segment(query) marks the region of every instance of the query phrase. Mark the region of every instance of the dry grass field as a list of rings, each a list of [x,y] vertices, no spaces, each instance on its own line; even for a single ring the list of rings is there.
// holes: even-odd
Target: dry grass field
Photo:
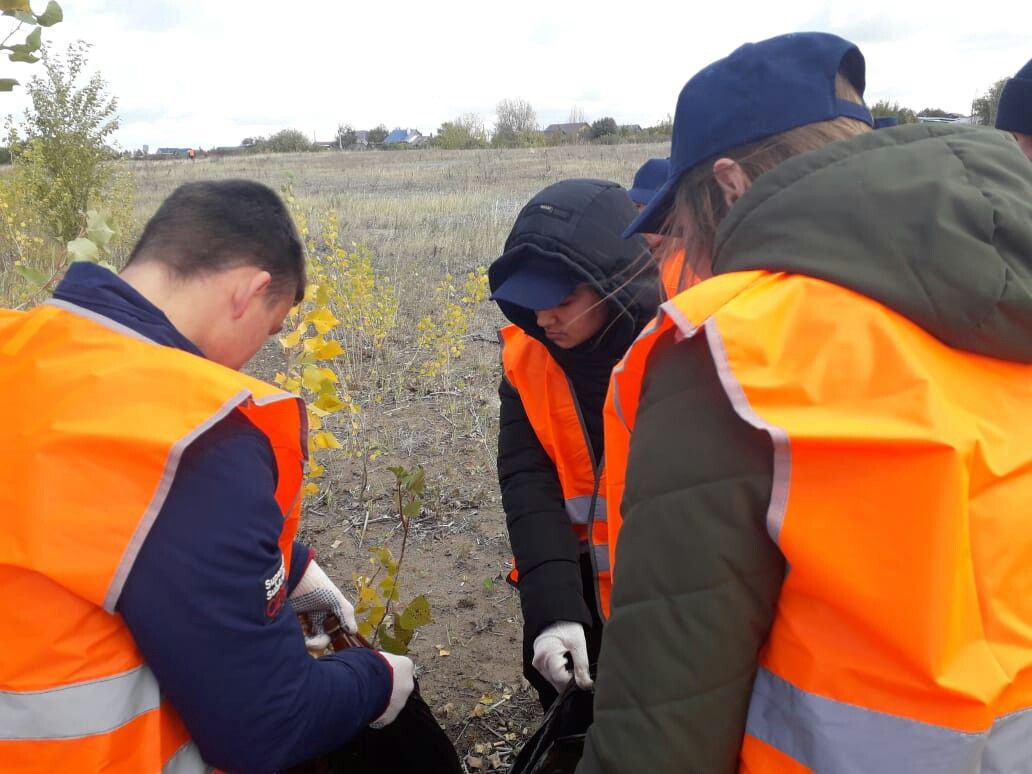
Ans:
[[[599,177],[627,184],[644,159],[669,153],[665,145],[625,145],[447,152],[433,150],[277,155],[135,163],[137,224],[142,224],[174,186],[193,179],[243,177],[261,181],[278,190],[290,183],[300,208],[316,223],[319,213],[337,212],[341,243],[364,243],[371,249],[379,283],[392,289],[398,300],[397,321],[361,382],[347,384],[362,410],[349,430],[348,449],[324,458],[328,471],[319,494],[307,502],[301,536],[314,546],[327,570],[346,589],[352,588],[353,573],[367,571],[370,545],[389,545],[397,555],[401,537],[386,467],[424,465],[428,481],[423,511],[412,527],[402,574],[402,600],[424,592],[432,603],[433,623],[419,630],[411,646],[424,696],[453,738],[469,771],[506,771],[514,750],[541,715],[520,674],[521,617],[517,595],[504,581],[510,556],[495,474],[498,358],[495,330],[502,320],[491,302],[479,305],[463,340],[465,351],[438,380],[419,382],[405,365],[412,362],[416,321],[433,311],[435,286],[448,272],[459,277],[479,266],[487,266],[498,254],[516,213],[530,196],[548,184],[570,177]],[[265,380],[283,368],[284,352],[272,342],[249,367]]]

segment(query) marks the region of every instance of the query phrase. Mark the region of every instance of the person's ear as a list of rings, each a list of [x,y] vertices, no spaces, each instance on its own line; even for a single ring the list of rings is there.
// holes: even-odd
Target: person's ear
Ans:
[[[234,284],[231,298],[232,316],[234,320],[242,318],[254,301],[261,302],[271,283],[271,274],[267,271],[254,268],[251,271],[241,272],[238,281]]]
[[[714,177],[723,194],[726,206],[729,208],[750,188],[751,182],[742,167],[734,160],[727,158],[720,158],[715,161],[713,167]]]

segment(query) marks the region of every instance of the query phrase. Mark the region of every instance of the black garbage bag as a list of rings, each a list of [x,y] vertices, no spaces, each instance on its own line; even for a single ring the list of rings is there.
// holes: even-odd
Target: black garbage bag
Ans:
[[[346,745],[328,754],[289,769],[285,774],[461,774],[462,769],[453,745],[420,695],[417,686],[403,709],[392,723],[381,729],[368,729]]]
[[[593,720],[593,691],[579,689],[572,680],[553,703],[546,713],[541,725],[519,752],[509,774],[573,774],[582,754],[586,733]]]
[[[381,729],[367,729],[352,741],[338,749],[290,768],[280,774],[462,774],[462,768],[453,745],[421,696],[417,681],[412,694],[394,721]],[[334,652],[354,647],[371,647],[360,635],[345,632],[336,616],[331,614],[326,617],[323,627],[331,642],[331,647]],[[307,635],[311,633],[309,617],[301,615],[301,624]]]

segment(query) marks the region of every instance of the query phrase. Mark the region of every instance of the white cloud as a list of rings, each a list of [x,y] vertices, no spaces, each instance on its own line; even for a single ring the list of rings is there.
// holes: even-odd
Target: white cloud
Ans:
[[[365,129],[380,122],[430,131],[460,113],[478,112],[489,125],[498,99],[524,97],[536,107],[541,123],[565,120],[572,106],[582,108],[588,120],[611,114],[620,122],[651,124],[672,112],[681,86],[696,70],[744,42],[794,30],[818,28],[848,36],[863,48],[868,64],[868,99],[891,98],[915,108],[936,107],[965,112],[972,98],[998,78],[1014,73],[1031,55],[1032,6],[1007,0],[985,10],[966,5],[962,13],[946,13],[941,3],[882,0],[842,3],[796,0],[775,3],[750,0],[713,4],[596,0],[525,0],[517,5],[459,0],[442,4],[401,0],[390,3],[311,2],[298,6],[261,0],[223,0],[215,4],[186,0],[66,0],[66,22],[47,31],[56,46],[80,37],[94,44],[91,61],[106,77],[122,111],[121,146],[235,144],[246,136],[292,127],[329,139],[340,121]],[[4,98],[10,110],[24,105],[24,95]]]

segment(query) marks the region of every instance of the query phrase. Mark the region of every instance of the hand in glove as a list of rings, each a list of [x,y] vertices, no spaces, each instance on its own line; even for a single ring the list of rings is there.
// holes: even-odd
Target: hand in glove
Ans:
[[[340,621],[343,628],[350,633],[357,633],[357,624],[353,607],[340,590],[328,577],[318,564],[312,559],[297,585],[288,598],[297,613],[309,613],[313,636],[306,638],[306,646],[311,650],[319,651],[329,647],[329,638],[323,630],[323,620],[327,613],[334,613]]]
[[[392,670],[392,690],[387,707],[383,714],[370,724],[372,728],[377,729],[382,728],[394,721],[405,705],[414,688],[414,664],[409,658],[380,651],[379,655],[388,663]]]
[[[583,626],[579,623],[562,621],[558,621],[545,628],[534,640],[532,664],[553,686],[558,691],[562,691],[572,677],[581,689],[590,689],[593,683],[590,677],[586,641]],[[567,653],[572,661],[572,675],[567,663]]]

